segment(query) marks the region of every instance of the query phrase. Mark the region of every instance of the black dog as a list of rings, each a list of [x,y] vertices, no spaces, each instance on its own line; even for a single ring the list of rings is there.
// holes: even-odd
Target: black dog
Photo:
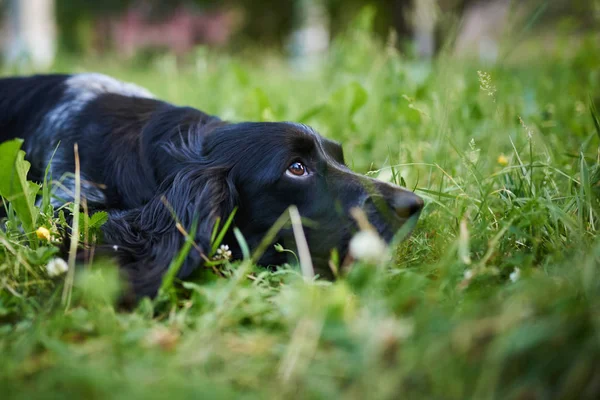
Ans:
[[[343,256],[347,253],[349,241],[356,227],[349,209],[360,206],[383,238],[389,241],[398,229],[408,220],[415,222],[423,205],[422,199],[406,189],[353,173],[345,164],[341,145],[322,137],[307,126],[288,122],[266,123],[249,122],[229,123],[192,108],[175,106],[155,99],[144,89],[97,74],[49,75],[0,79],[0,142],[17,137],[24,138],[24,149],[31,164],[30,179],[40,181],[54,151],[51,168],[54,179],[75,171],[74,144],[78,145],[83,195],[90,210],[108,210],[111,216],[103,228],[105,243],[118,249],[118,258],[138,296],[155,294],[165,270],[186,240],[175,224],[173,211],[184,228],[190,231],[197,217],[195,241],[203,251],[210,248],[210,237],[216,218],[224,220],[238,207],[234,222],[252,249],[258,245],[267,231],[290,205],[296,205],[302,217],[312,223],[304,229],[316,272],[328,275],[328,259],[333,248]],[[199,251],[191,251],[179,273],[179,278],[184,278],[204,263]],[[66,189],[54,191],[55,206],[71,200],[75,181],[68,177],[63,183]],[[270,246],[259,262],[264,265],[278,265],[288,261],[284,253],[278,253]],[[295,249],[291,227],[279,232],[276,241]],[[226,237],[235,257],[242,257],[233,235]]]

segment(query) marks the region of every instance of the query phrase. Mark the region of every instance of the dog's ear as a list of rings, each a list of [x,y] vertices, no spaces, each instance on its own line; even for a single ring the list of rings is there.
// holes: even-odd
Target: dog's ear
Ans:
[[[226,170],[194,168],[194,166],[187,166],[177,173],[173,180],[154,197],[151,201],[141,208],[113,214],[103,228],[105,248],[115,252],[122,268],[126,274],[136,297],[155,295],[170,264],[184,244],[186,239],[181,228],[187,232],[193,231],[192,224],[197,221],[195,240],[196,246],[192,247],[178,274],[179,279],[187,277],[204,262],[204,256],[208,256],[212,229],[217,218],[225,219],[233,210],[237,202],[237,193],[235,187]]]

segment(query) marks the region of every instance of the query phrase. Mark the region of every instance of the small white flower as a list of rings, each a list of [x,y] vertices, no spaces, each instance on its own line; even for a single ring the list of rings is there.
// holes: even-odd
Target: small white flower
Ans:
[[[473,278],[474,274],[474,272],[470,269],[468,269],[464,271],[464,278],[465,280],[469,280]]]
[[[509,277],[512,282],[516,282],[520,277],[520,269],[517,267],[516,266],[514,270],[509,276]]]
[[[118,251],[119,248],[118,245],[113,245],[112,247],[114,251]]]
[[[215,256],[212,258],[215,260],[227,260],[231,259],[232,255],[232,253],[229,249],[229,245],[221,245],[217,250]]]
[[[387,255],[387,245],[379,236],[376,232],[369,230],[363,230],[354,235],[349,244],[349,253],[354,259],[375,263],[383,261]]]
[[[414,333],[415,325],[412,319],[408,318],[403,318],[397,321],[396,330],[397,335],[402,339],[406,339],[410,337]]]
[[[58,276],[65,273],[68,269],[68,265],[67,264],[63,259],[59,258],[55,258],[51,260],[50,260],[46,266],[46,270],[49,276],[53,277]]]

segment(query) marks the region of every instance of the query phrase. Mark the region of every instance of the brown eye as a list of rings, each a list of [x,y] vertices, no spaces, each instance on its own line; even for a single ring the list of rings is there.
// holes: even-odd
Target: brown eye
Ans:
[[[307,175],[307,170],[305,166],[300,162],[294,162],[288,167],[287,172],[287,173],[292,175],[295,176],[303,176]]]

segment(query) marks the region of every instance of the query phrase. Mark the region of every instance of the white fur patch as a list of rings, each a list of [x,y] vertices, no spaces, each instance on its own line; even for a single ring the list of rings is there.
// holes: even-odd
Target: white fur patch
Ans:
[[[42,158],[36,157],[47,163],[51,152],[48,148],[54,149],[58,142],[57,133],[62,133],[67,132],[71,125],[74,117],[82,111],[86,105],[102,94],[112,93],[130,97],[153,98],[154,96],[147,90],[134,84],[119,81],[108,76],[96,73],[84,73],[71,76],[65,82],[66,89],[61,102],[47,114],[39,128],[38,142],[35,148],[42,148],[46,156]],[[39,146],[41,141],[45,142],[43,146]]]
[[[71,76],[66,82],[68,93],[77,96],[85,96],[83,97],[95,96],[106,93],[112,93],[132,97],[154,98],[154,96],[146,89],[131,83],[123,82],[102,74],[96,73],[83,73]]]
[[[40,137],[51,139],[48,144],[52,146],[57,142],[52,139],[54,133],[60,132],[64,132],[69,126],[73,117],[82,111],[87,104],[103,94],[110,93],[131,97],[153,98],[153,95],[147,90],[134,84],[122,82],[110,77],[96,73],[85,73],[72,76],[65,81],[66,90],[61,102],[52,110],[47,115],[40,127]]]
[[[26,151],[37,164],[39,170],[44,170],[50,161],[52,153],[59,143],[61,134],[66,134],[73,126],[74,119],[88,104],[103,94],[111,93],[130,97],[155,98],[148,90],[133,84],[119,81],[113,78],[97,73],[84,73],[71,76],[64,82],[65,90],[61,100],[45,117],[39,127],[36,141],[31,141]],[[81,187],[89,201],[100,203],[105,201],[102,191],[94,187]],[[60,174],[67,171],[55,170],[54,166],[62,164],[64,158],[63,154],[72,152],[72,149],[58,148],[52,162],[53,166],[54,178],[60,178]],[[66,156],[68,160],[72,156]]]

